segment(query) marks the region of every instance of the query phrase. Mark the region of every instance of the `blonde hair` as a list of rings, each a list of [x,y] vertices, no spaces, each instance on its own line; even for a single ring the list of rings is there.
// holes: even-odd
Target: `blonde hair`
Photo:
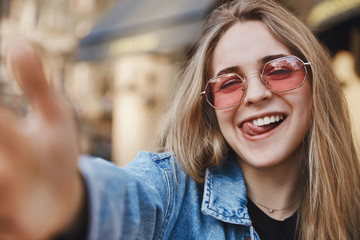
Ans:
[[[206,168],[219,165],[226,157],[229,148],[220,131],[214,111],[200,95],[207,81],[213,52],[219,39],[226,30],[238,21],[259,20],[266,24],[277,39],[286,46],[294,54],[302,59],[311,63],[311,70],[308,76],[312,86],[312,121],[307,138],[304,143],[306,152],[304,161],[303,178],[303,199],[299,212],[300,233],[301,239],[360,239],[360,173],[359,158],[356,153],[351,131],[347,108],[340,84],[333,71],[330,57],[309,29],[293,15],[271,0],[237,0],[224,4],[212,12],[204,28],[203,36],[180,78],[179,85],[176,90],[176,94],[166,113],[160,134],[159,143],[161,150],[174,153],[184,170],[196,181],[203,182]]]

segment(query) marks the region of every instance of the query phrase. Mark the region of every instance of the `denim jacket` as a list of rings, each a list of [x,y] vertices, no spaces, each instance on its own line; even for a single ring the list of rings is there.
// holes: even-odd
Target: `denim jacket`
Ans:
[[[134,160],[123,168],[118,167],[111,163],[100,159],[94,159],[85,156],[80,159],[80,168],[86,183],[89,201],[90,213],[88,239],[93,240],[170,239],[194,239],[198,240],[207,239],[231,239],[243,240],[248,239],[256,240],[260,239],[252,226],[247,207],[246,190],[242,172],[234,157],[230,157],[219,167],[207,169],[204,184],[199,184],[186,175],[177,164],[173,161],[174,157],[169,153],[162,153],[158,154],[147,152],[140,152]]]

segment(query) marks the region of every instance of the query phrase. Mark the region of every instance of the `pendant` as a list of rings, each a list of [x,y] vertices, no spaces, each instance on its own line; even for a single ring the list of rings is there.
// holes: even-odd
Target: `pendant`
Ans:
[[[270,208],[268,209],[269,213],[273,213],[274,211],[274,210]]]

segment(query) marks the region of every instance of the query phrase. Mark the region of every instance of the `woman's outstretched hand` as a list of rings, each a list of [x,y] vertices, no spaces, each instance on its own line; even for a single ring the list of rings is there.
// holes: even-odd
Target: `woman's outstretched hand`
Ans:
[[[81,208],[84,192],[81,177],[77,167],[78,149],[76,131],[72,116],[67,108],[57,97],[49,87],[38,55],[28,42],[17,40],[12,42],[6,53],[6,62],[28,99],[30,108],[26,116],[21,117],[4,107],[0,107],[0,240],[36,240],[49,239],[55,234],[71,226]]]

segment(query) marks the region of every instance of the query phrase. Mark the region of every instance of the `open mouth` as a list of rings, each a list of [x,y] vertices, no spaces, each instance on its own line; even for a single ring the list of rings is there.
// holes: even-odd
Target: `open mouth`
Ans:
[[[286,117],[284,114],[272,114],[274,115],[270,115],[259,118],[244,122],[241,126],[241,129],[244,134],[251,136],[255,136],[267,133],[277,127],[283,122]]]

